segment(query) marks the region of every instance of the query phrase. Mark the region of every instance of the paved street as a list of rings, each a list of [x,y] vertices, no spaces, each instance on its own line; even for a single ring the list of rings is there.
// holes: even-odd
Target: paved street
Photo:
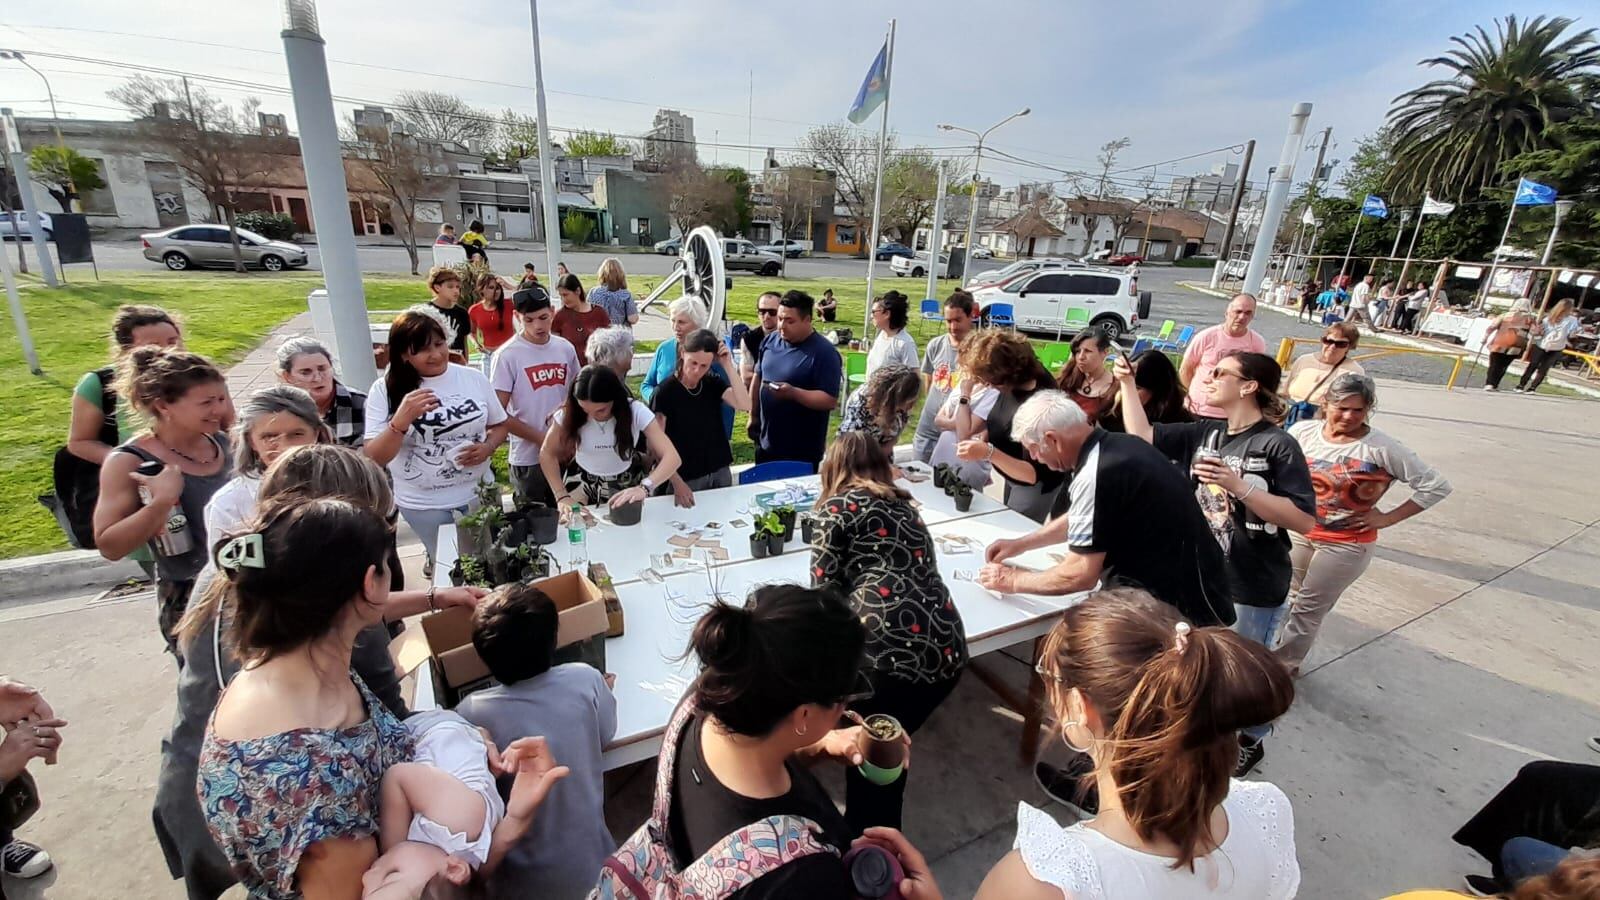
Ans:
[[[1591,465],[1600,446],[1600,429],[1586,401],[1445,391],[1429,386],[1383,382],[1379,423],[1441,468],[1456,486],[1455,494],[1434,510],[1384,534],[1377,560],[1333,614],[1258,776],[1282,785],[1293,799],[1305,898],[1375,897],[1400,888],[1456,885],[1462,872],[1487,868],[1447,836],[1524,762],[1547,758],[1597,761],[1582,741],[1600,730],[1600,670],[1591,648],[1600,617],[1594,573],[1600,570],[1600,530],[1590,492],[1572,490],[1572,473]],[[45,808],[23,833],[51,849],[59,870],[34,885],[5,884],[8,896],[29,898],[182,897],[167,875],[148,823],[160,741],[170,721],[174,670],[160,650],[150,598],[100,604],[84,597],[46,598],[0,607],[0,670],[35,682],[72,723],[60,766],[38,770]],[[987,868],[1009,848],[1016,801],[1043,802],[1016,758],[1016,722],[974,678],[968,678],[923,734],[906,816],[908,832],[934,860],[949,898],[970,897]],[[643,770],[613,779],[609,818],[619,834],[640,821],[650,778]],[[1021,685],[1027,667],[1017,659],[993,658],[1005,676]],[[1221,302],[1203,298],[1181,302],[1215,312]],[[419,579],[415,549],[405,555],[413,584]]]

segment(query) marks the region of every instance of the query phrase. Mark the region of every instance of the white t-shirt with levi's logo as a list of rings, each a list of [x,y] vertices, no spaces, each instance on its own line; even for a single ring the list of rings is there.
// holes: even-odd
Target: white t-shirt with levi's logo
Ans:
[[[574,346],[564,338],[552,334],[543,345],[531,343],[520,333],[496,350],[490,380],[495,391],[510,392],[507,410],[511,415],[543,432],[548,429],[551,415],[564,404],[570,382],[576,379],[581,367]],[[510,464],[521,466],[537,465],[541,444],[513,435],[510,439]]]

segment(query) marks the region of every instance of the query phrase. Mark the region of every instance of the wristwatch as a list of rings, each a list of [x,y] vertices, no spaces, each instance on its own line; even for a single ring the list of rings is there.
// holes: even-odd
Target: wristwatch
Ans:
[[[641,481],[641,485],[648,493],[653,492],[656,485],[648,476]]]
[[[960,396],[958,399],[958,405],[970,405],[970,398],[966,396]]]

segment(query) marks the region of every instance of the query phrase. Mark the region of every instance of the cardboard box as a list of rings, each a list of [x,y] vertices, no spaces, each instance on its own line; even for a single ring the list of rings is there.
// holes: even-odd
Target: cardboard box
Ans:
[[[472,645],[471,610],[457,607],[424,616],[390,643],[391,655],[402,674],[409,675],[426,662],[431,662],[435,695],[445,707],[453,706],[459,698],[489,682],[489,670]],[[579,572],[568,572],[531,583],[550,596],[559,611],[557,648],[566,648],[606,634],[608,623],[602,592],[593,582]]]

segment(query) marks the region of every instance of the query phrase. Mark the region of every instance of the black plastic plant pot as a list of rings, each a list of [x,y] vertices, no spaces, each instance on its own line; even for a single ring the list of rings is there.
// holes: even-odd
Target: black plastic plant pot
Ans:
[[[750,545],[752,557],[757,559],[766,558],[770,556],[772,552],[769,537],[766,533],[757,533],[750,536]]]
[[[784,546],[792,532],[793,527],[792,522],[785,533],[772,534],[768,535],[769,545],[769,554],[772,556],[780,556],[784,551]]]
[[[554,544],[557,540],[559,529],[559,511],[553,508],[540,506],[527,509],[524,514],[529,528],[528,540],[533,544],[542,545]]]
[[[953,496],[954,504],[956,511],[965,512],[969,511],[973,500],[973,493],[969,490],[956,493]]]
[[[809,545],[813,540],[815,525],[815,521],[813,517],[809,516],[801,517],[800,523],[802,538],[803,542]]]
[[[456,530],[457,548],[458,555],[480,555],[486,550],[488,543],[485,539],[485,533],[488,529],[483,525],[473,525],[457,522],[455,526]]]
[[[611,507],[610,514],[610,519],[613,524],[620,526],[630,526],[639,524],[642,518],[643,500],[631,503],[623,504]]]

